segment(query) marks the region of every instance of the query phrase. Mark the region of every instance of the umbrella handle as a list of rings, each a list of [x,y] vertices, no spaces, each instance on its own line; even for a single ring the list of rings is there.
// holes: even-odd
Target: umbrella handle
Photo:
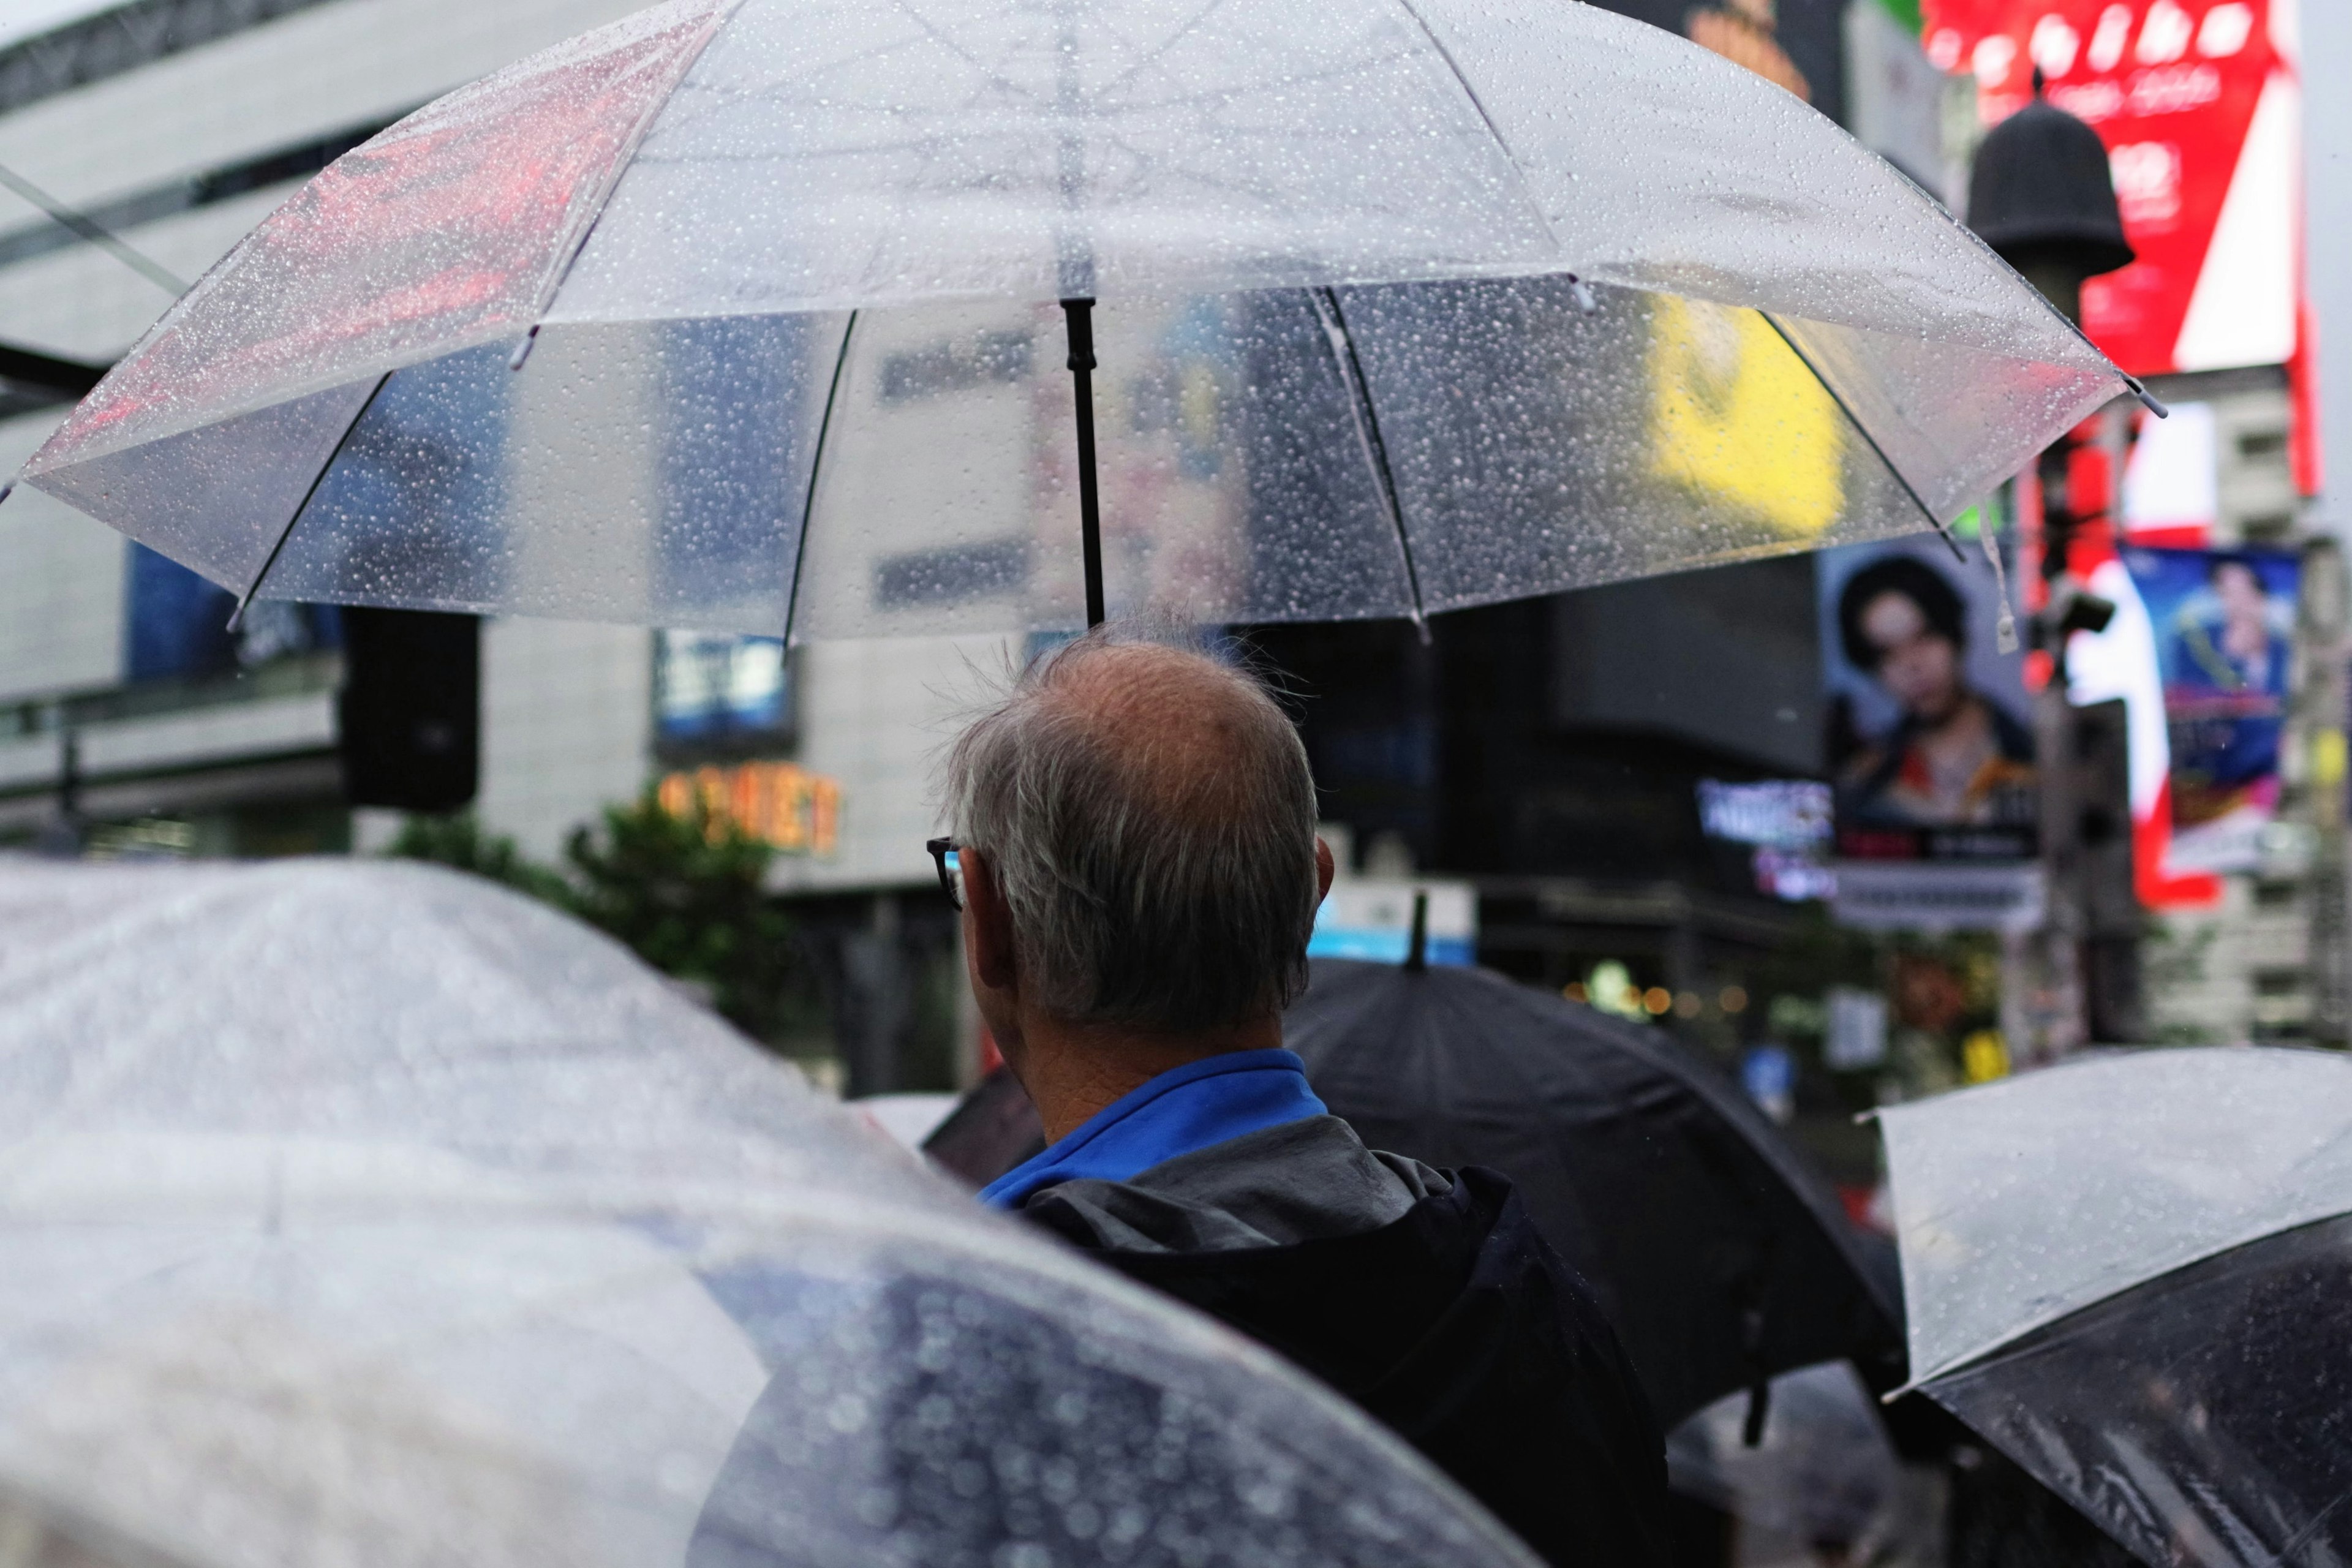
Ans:
[[[1761,1445],[1768,1419],[1770,1401],[1770,1384],[1769,1378],[1760,1378],[1748,1389],[1748,1403],[1742,1428],[1742,1445],[1753,1450]]]
[[[1106,618],[1094,415],[1091,379],[1096,364],[1091,327],[1092,298],[1071,298],[1060,301],[1065,311],[1068,352],[1066,364],[1073,376],[1087,627],[1102,625]]]

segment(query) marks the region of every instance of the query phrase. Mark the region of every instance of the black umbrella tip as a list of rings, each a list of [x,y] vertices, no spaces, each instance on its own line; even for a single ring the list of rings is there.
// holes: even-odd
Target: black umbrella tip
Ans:
[[[1428,896],[1425,889],[1415,889],[1408,948],[1403,966],[1406,971],[1418,973],[1426,969],[1426,942]]]

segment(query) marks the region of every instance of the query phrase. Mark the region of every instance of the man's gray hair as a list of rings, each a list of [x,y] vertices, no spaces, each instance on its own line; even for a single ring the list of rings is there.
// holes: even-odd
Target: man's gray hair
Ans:
[[[1237,1024],[1285,1007],[1305,985],[1306,951],[1318,900],[1315,791],[1304,746],[1292,724],[1261,682],[1159,626],[1101,626],[1032,662],[954,743],[946,773],[952,836],[984,858],[1010,910],[1021,982],[1050,1014],[1068,1021],[1181,1033]]]

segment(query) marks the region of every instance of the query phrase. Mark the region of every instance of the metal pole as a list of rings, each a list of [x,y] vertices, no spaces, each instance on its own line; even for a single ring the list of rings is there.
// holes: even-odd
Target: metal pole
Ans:
[[[1091,328],[1092,299],[1064,299],[1068,349],[1067,366],[1073,375],[1087,626],[1101,626],[1106,617],[1094,414],[1091,380],[1096,364]]]

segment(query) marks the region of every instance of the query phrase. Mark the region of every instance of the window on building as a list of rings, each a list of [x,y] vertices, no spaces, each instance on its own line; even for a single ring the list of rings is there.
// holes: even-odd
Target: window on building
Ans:
[[[793,738],[793,707],[789,664],[779,638],[666,630],[656,634],[654,691],[656,749],[667,758],[751,754],[787,748]]]

